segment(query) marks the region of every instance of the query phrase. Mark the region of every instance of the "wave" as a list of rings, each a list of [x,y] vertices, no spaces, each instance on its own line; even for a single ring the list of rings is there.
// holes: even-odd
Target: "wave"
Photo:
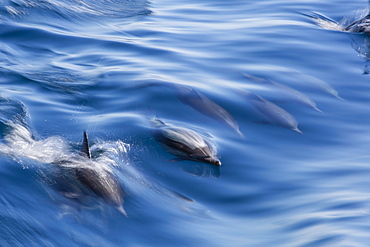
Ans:
[[[135,16],[136,15],[146,15],[152,13],[148,8],[150,5],[148,1],[144,0],[131,1],[129,0],[109,0],[93,1],[69,0],[59,1],[45,0],[41,1],[35,0],[11,0],[4,3],[1,9],[6,12],[9,17],[16,17],[30,15],[37,13],[44,15],[70,17],[78,18],[85,17],[94,17],[98,16],[113,17],[118,18]]]

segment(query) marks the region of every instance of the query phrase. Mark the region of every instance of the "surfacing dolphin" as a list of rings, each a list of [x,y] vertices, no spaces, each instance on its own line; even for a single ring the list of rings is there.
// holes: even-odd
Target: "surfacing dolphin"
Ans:
[[[320,26],[326,29],[333,30],[348,32],[357,33],[363,33],[368,36],[370,36],[370,13],[368,8],[367,12],[369,12],[364,16],[357,20],[353,21],[348,24],[348,21],[346,21],[338,22],[327,17],[321,14],[314,12],[313,12],[309,14],[302,14],[311,18]],[[348,19],[349,18],[345,18],[344,20]],[[370,6],[370,2],[369,0],[369,4]]]
[[[91,155],[88,141],[88,137],[86,132],[84,132],[84,138],[82,146],[81,151],[82,156],[85,156],[87,166],[79,166],[74,168],[75,175],[78,181],[84,186],[91,191],[97,196],[101,198],[106,202],[114,207],[121,213],[127,217],[127,213],[125,211],[123,207],[123,197],[124,193],[120,183],[114,175],[110,172],[104,169],[100,169],[98,170],[91,166],[88,166],[91,161]]]
[[[152,120],[152,124],[154,128],[152,132],[152,135],[156,141],[170,153],[182,159],[190,160],[207,163],[212,165],[221,166],[220,160],[216,157],[217,153],[215,145],[198,133],[192,130],[185,128],[168,125],[156,118]]]
[[[357,33],[363,33],[368,36],[370,36],[370,14],[369,9],[367,15],[362,18],[351,23],[343,29],[345,30],[345,31]],[[370,5],[370,0],[369,3]]]

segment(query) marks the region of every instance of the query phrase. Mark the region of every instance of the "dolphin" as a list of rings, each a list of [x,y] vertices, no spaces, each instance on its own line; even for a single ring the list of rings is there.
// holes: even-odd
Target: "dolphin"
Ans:
[[[155,129],[152,131],[152,135],[156,141],[170,153],[182,159],[190,160],[207,163],[212,165],[221,166],[220,160],[216,157],[217,153],[215,145],[196,132],[187,128],[171,126],[167,124],[156,118],[151,122]]]
[[[369,9],[367,15],[362,18],[351,23],[343,29],[345,30],[345,31],[357,33],[363,33],[368,36],[370,36],[370,14]],[[369,0],[369,4],[370,6],[370,2]]]
[[[103,169],[98,170],[91,167],[85,166],[83,167],[78,167],[74,168],[75,175],[78,181],[89,190],[102,199],[117,209],[121,213],[127,217],[127,214],[123,207],[123,197],[124,193],[120,183],[117,179],[112,173],[108,171]],[[84,137],[82,146],[81,151],[81,155],[88,159],[86,163],[89,163],[92,158],[89,146],[88,137],[87,133],[84,130]]]
[[[172,89],[173,88],[178,99],[185,104],[188,105],[199,112],[228,126],[232,128],[240,137],[244,138],[244,136],[239,129],[239,125],[232,115],[226,110],[222,107],[207,97],[194,89],[179,85],[172,85]]]
[[[320,112],[322,112],[321,110],[317,108],[316,103],[310,98],[306,95],[292,88],[278,83],[263,77],[255,77],[244,73],[243,76],[248,79],[249,79],[257,84],[259,84],[270,88],[271,87],[277,90],[278,92],[278,99],[284,99],[284,100],[288,99],[293,101],[299,104]],[[275,90],[274,93],[275,95]]]
[[[302,132],[298,128],[298,123],[296,119],[288,112],[282,108],[276,105],[271,102],[266,100],[258,95],[250,91],[246,90],[238,90],[239,95],[245,98],[248,102],[255,110],[262,119],[261,123],[273,124],[281,127],[289,129],[302,135]]]
[[[344,29],[346,31],[358,33],[363,33],[368,36],[370,36],[370,14],[365,17],[352,23]]]
[[[326,29],[340,31],[356,33],[363,33],[368,36],[370,36],[370,12],[367,13],[367,15],[358,20],[356,20],[348,24],[348,22],[344,20],[345,21],[339,22],[338,22],[317,12],[314,12],[310,13],[301,13],[304,15],[308,17],[313,19],[318,25]],[[369,4],[370,6],[370,2],[369,0]]]
[[[158,82],[151,82],[135,87],[136,88],[140,88],[154,86],[164,86],[171,89],[174,93],[177,98],[183,103],[191,107],[195,110],[202,114],[219,122],[233,129],[241,138],[245,138],[244,134],[240,131],[238,122],[235,119],[229,112],[218,104],[201,93],[192,88],[184,86],[179,84],[160,81]]]

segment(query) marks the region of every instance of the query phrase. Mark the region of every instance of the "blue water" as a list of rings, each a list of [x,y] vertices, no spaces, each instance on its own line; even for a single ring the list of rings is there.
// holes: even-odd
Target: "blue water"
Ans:
[[[234,0],[228,1],[106,0],[98,1],[6,0],[0,2],[0,162],[0,246],[368,246],[370,241],[370,136],[370,87],[368,71],[368,38],[362,34],[351,34],[320,27],[302,13],[318,12],[339,22],[349,16],[355,17],[367,7],[367,1],[294,1],[282,0],[246,1]],[[53,161],[80,150],[83,130],[89,133],[92,152],[101,164],[111,169],[127,193],[124,204],[128,219],[96,197],[94,202],[84,203],[65,197],[50,183],[54,170]],[[163,149],[151,136],[150,120],[155,115],[167,123],[196,130],[216,143],[222,163],[221,168],[193,161],[170,162],[174,157]],[[193,89],[224,109],[235,119],[244,138],[233,127],[183,103],[168,84]],[[300,134],[256,113],[255,104],[239,93],[248,90],[278,106],[297,121]],[[316,104],[318,111],[298,103],[289,97],[295,89]],[[270,85],[260,86],[243,74],[268,79],[289,90],[285,91]],[[264,114],[269,109],[259,108]]]

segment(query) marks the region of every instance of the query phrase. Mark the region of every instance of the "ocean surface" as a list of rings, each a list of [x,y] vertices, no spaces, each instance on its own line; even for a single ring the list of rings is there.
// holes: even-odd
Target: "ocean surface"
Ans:
[[[370,246],[370,85],[369,38],[362,34],[345,32],[329,21],[320,21],[325,16],[341,24],[350,22],[366,15],[368,2],[364,0],[309,1],[271,0],[250,1],[232,0],[228,1],[110,0],[2,0],[0,7],[0,247],[105,246],[141,246],[303,246]],[[98,197],[75,198],[63,192],[57,178],[63,170],[58,169],[57,160],[72,158],[81,148],[84,130],[88,133],[94,162],[115,175],[125,192],[123,207],[127,213],[126,217]],[[154,117],[168,124],[195,130],[216,145],[222,167],[189,160],[177,161],[153,139],[151,122]]]

